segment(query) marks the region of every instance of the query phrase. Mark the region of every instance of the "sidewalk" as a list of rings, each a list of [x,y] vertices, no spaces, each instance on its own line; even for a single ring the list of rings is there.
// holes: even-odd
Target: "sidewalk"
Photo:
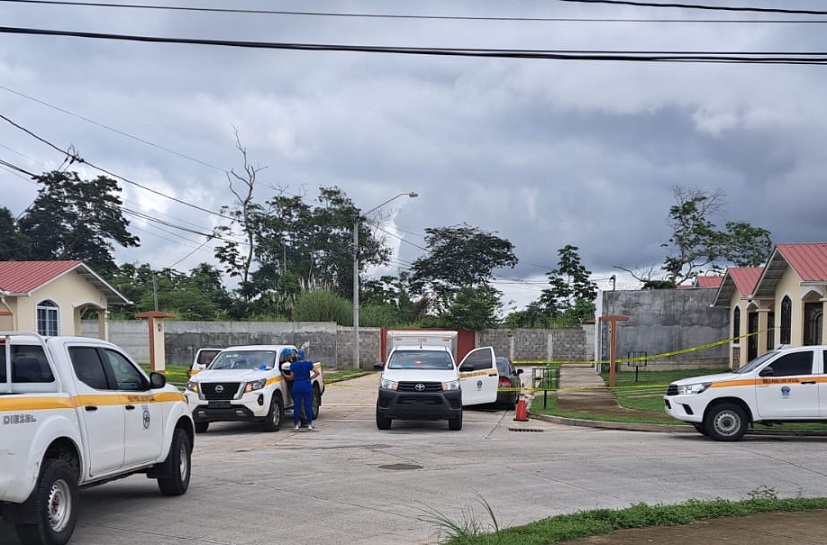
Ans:
[[[709,519],[674,527],[654,527],[622,530],[609,534],[562,542],[571,545],[638,545],[643,544],[660,545],[695,545],[701,543],[719,543],[753,545],[802,545],[827,544],[827,511],[815,510],[798,512],[776,512],[744,517],[733,517]],[[630,411],[620,407],[600,376],[590,365],[562,365],[558,398],[560,405],[579,404],[590,407],[590,411],[605,412]],[[531,413],[530,418],[562,424],[637,431],[684,432],[696,433],[692,428],[685,426],[655,425],[591,421],[556,417]]]

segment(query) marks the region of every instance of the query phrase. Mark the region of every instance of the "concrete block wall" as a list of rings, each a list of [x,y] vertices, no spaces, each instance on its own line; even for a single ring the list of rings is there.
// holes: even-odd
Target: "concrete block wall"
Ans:
[[[728,345],[724,344],[690,352],[684,352],[691,348],[703,347],[727,339],[729,334],[729,314],[727,310],[711,307],[717,290],[713,288],[687,289],[602,291],[601,315],[626,315],[630,320],[618,324],[616,355],[618,359],[626,358],[630,352],[647,352],[649,357],[674,352],[683,352],[667,358],[651,359],[646,369],[683,368],[722,368],[728,365]],[[600,323],[600,332],[598,352],[601,360],[609,360],[609,336],[607,323]],[[618,368],[625,370],[629,367],[624,364]]]
[[[477,332],[477,346],[493,346],[496,354],[505,356],[514,361],[594,361],[594,348],[593,341],[594,325],[585,325],[579,328],[563,329],[494,329]]]

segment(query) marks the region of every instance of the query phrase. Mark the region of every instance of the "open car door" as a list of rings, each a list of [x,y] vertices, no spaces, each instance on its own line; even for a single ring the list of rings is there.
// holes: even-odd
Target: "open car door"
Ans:
[[[499,382],[499,374],[496,364],[494,349],[490,347],[481,347],[473,350],[466,355],[460,364],[460,378],[462,394],[462,402],[463,406],[492,403],[496,402]]]

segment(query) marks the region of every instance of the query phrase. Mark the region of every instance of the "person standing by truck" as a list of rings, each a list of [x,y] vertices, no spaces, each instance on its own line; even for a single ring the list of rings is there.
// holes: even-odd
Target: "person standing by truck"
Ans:
[[[294,426],[296,430],[300,429],[301,409],[303,406],[307,423],[307,428],[311,430],[316,428],[312,422],[313,413],[312,400],[313,395],[312,380],[316,378],[319,374],[311,361],[307,360],[307,355],[305,350],[299,349],[296,355],[296,359],[290,364],[290,372],[287,378],[292,378],[293,382],[293,386],[292,390],[294,405],[293,416]]]

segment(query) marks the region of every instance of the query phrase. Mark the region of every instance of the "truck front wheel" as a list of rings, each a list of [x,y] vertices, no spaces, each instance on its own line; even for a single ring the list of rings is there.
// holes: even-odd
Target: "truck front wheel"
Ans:
[[[450,430],[458,431],[462,429],[463,422],[462,413],[460,411],[459,415],[454,418],[449,419],[448,424]]]
[[[391,428],[392,422],[391,418],[386,417],[380,412],[377,407],[376,414],[376,425],[379,430],[386,430]]]
[[[748,424],[746,414],[740,406],[732,403],[722,403],[710,409],[707,414],[704,422],[704,426],[707,435],[718,441],[735,441],[739,439],[746,433]]]
[[[175,430],[167,459],[162,464],[161,476],[157,478],[159,489],[163,495],[172,496],[182,495],[187,491],[191,474],[191,457],[192,447],[189,436],[183,429],[179,428]]]
[[[196,433],[203,433],[207,431],[209,427],[209,422],[200,422],[196,421],[194,424],[194,428]]]
[[[263,430],[272,432],[279,430],[283,420],[284,412],[283,402],[280,395],[274,393],[272,397],[270,409],[263,423]]]
[[[65,545],[69,540],[76,526],[78,503],[78,472],[64,459],[46,459],[43,463],[37,483],[29,500],[32,512],[28,520],[33,520],[34,524],[17,524],[15,530],[22,545]]]

